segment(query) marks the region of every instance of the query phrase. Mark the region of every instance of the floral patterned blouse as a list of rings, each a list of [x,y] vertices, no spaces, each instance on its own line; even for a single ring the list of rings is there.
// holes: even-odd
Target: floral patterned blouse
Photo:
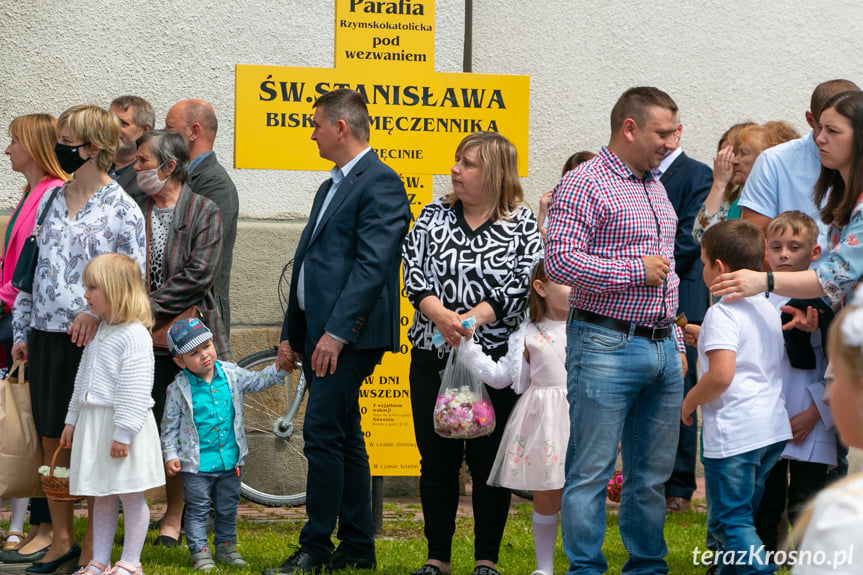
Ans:
[[[145,263],[145,221],[141,210],[116,182],[112,181],[98,190],[70,221],[65,196],[65,184],[50,206],[37,239],[39,258],[33,283],[33,293],[18,292],[13,309],[14,342],[27,341],[30,327],[49,332],[67,332],[76,316],[89,309],[84,296],[83,271],[88,262],[97,255],[114,252],[128,255],[138,261],[143,274]],[[52,193],[46,191],[36,212],[41,215]]]
[[[816,267],[815,271],[820,285],[832,303],[838,303],[846,294],[850,292],[863,276],[863,246],[860,241],[863,236],[863,195],[861,195],[852,211],[849,222],[845,227],[839,227],[834,223],[830,229],[830,242],[831,248],[827,258]]]
[[[707,213],[705,205],[702,204],[701,208],[696,216],[692,232],[692,236],[696,243],[700,244],[703,236],[707,229],[718,223],[727,220],[740,218],[740,210],[737,205],[739,198],[733,202],[728,202],[727,198],[722,200],[718,210],[712,214]]]

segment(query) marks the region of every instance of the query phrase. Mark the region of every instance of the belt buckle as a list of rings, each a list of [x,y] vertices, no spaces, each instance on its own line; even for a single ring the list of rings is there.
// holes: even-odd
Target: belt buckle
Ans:
[[[651,341],[662,341],[668,337],[668,326],[653,326],[651,333]],[[661,337],[657,336],[658,332],[664,333]]]

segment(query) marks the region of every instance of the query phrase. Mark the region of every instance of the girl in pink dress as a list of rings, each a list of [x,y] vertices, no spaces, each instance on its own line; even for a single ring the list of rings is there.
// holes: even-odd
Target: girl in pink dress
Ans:
[[[532,490],[534,497],[533,531],[537,568],[532,575],[553,575],[553,559],[564,478],[564,458],[569,435],[569,423],[566,380],[566,321],[569,310],[568,299],[571,288],[550,281],[546,278],[542,259],[533,270],[529,300],[529,320],[524,327],[524,364],[520,380],[524,382],[529,376],[529,384],[516,405],[507,423],[488,481],[492,485],[521,490]]]

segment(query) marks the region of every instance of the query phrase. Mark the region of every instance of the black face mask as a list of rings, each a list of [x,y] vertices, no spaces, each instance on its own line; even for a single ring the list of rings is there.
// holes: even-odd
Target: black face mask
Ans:
[[[79,148],[83,146],[89,145],[89,143],[85,143],[75,146],[71,146],[64,144],[58,142],[55,146],[55,151],[60,167],[67,173],[72,174],[89,160],[89,158],[81,158],[78,152]]]

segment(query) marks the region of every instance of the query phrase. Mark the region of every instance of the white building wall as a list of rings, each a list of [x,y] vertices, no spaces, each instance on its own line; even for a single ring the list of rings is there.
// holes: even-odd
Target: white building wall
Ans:
[[[656,85],[668,91],[679,104],[684,127],[683,143],[690,155],[710,163],[718,137],[729,125],[742,120],[789,120],[803,133],[807,130],[803,117],[811,90],[821,80],[842,76],[863,83],[862,3],[851,0],[818,1],[796,0],[655,3],[642,0],[565,1],[561,0],[474,0],[473,72],[531,76],[529,175],[524,181],[529,201],[535,206],[539,195],[557,181],[561,164],[574,150],[595,149],[607,142],[609,108],[624,89],[634,85]],[[172,103],[195,96],[212,102],[221,123],[215,150],[225,166],[232,166],[235,63],[317,67],[333,66],[334,4],[326,0],[173,2],[164,0],[72,3],[58,0],[0,0],[0,130],[16,115],[45,110],[56,115],[70,105],[90,101],[106,107],[114,96],[129,93],[147,98],[156,108],[158,128]],[[240,194],[243,218],[305,219],[322,173],[231,169]],[[436,10],[436,70],[461,72],[464,28],[464,0],[438,0]],[[0,162],[0,209],[11,210],[18,196],[22,178]],[[446,191],[447,177],[436,178],[437,192]]]

